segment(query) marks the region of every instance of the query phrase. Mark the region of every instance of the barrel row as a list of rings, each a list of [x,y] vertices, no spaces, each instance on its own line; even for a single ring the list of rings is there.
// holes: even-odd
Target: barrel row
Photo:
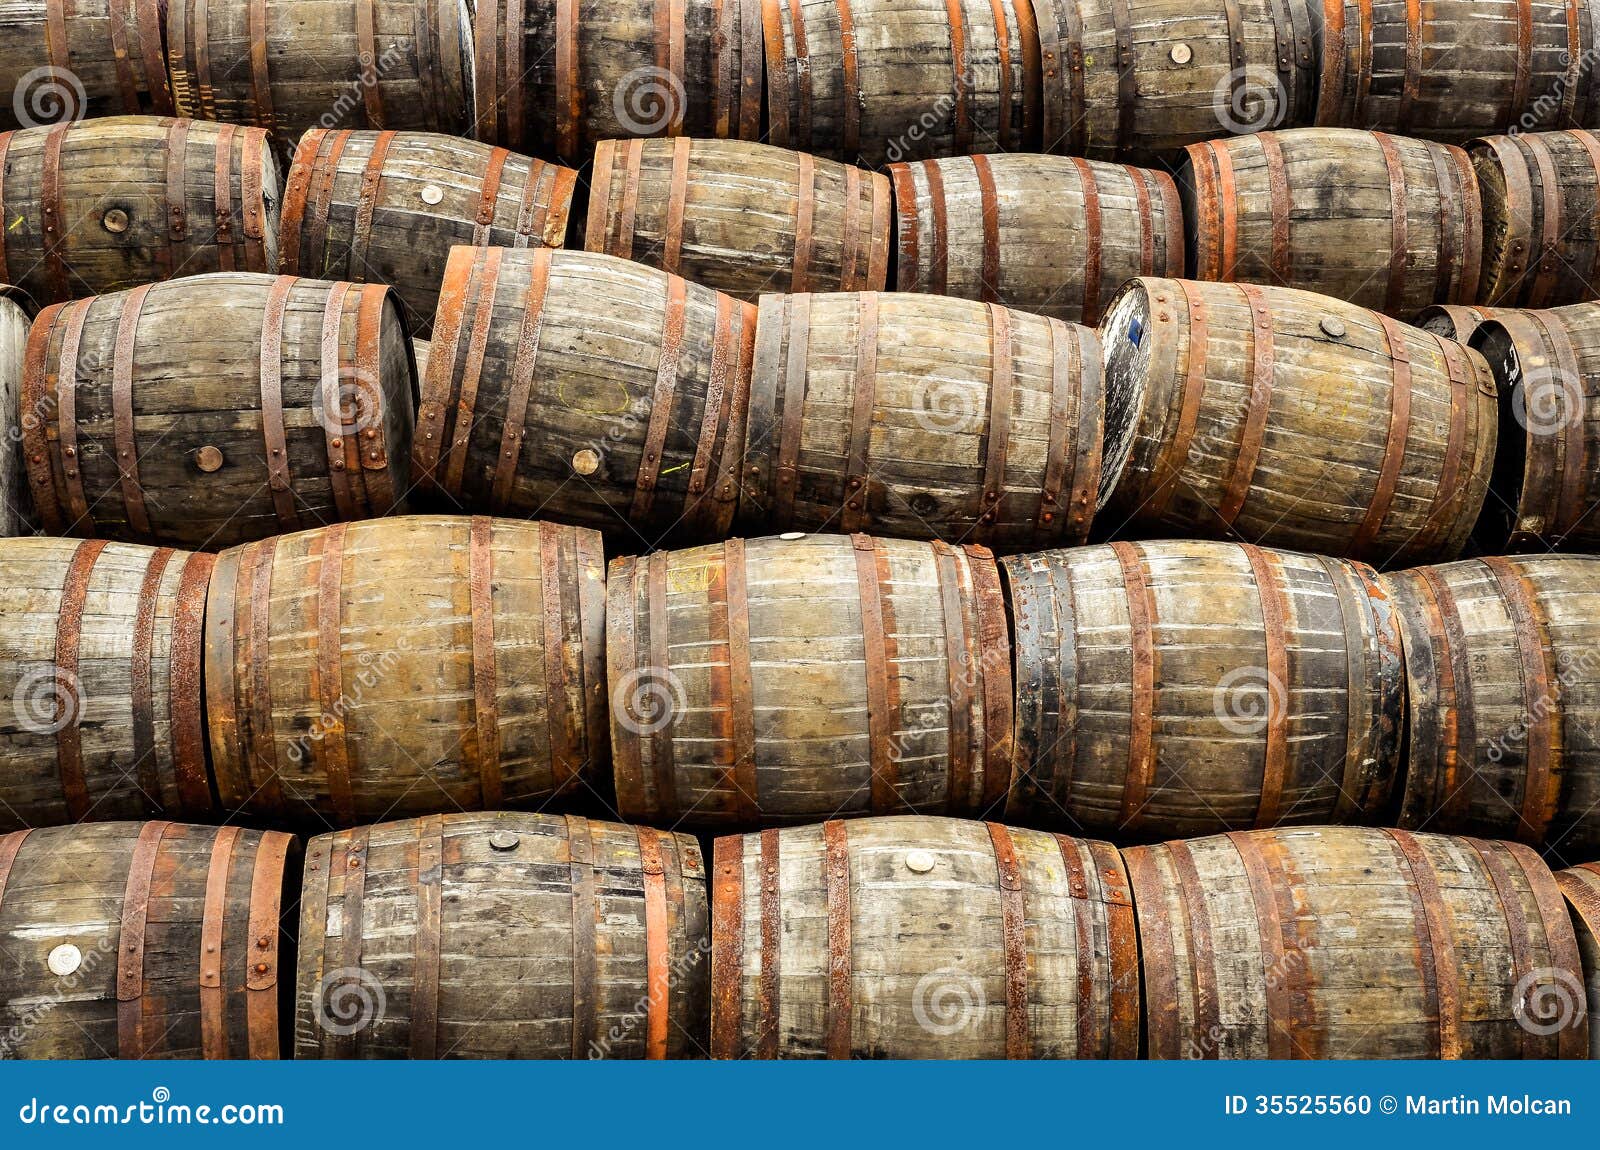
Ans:
[[[442,815],[319,835],[304,848],[289,834],[155,822],[25,831],[0,837],[0,1010],[12,1058],[485,1058],[1586,1058],[1590,1053],[1596,895],[1600,873],[1593,865],[1553,874],[1527,846],[1434,834],[1331,828],[1240,833],[1134,848],[982,822],[916,816],[834,822],[716,840],[710,876],[693,837],[569,816],[491,813]]]

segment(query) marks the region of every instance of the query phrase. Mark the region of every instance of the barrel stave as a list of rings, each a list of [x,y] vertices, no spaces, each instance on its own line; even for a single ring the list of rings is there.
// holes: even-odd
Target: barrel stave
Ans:
[[[18,536],[28,531],[32,515],[21,439],[22,423],[31,414],[23,409],[21,396],[25,364],[25,353],[32,315],[31,301],[25,294],[0,285],[0,539]]]
[[[0,131],[123,114],[171,114],[173,107],[163,53],[160,0],[76,0],[69,16],[63,0],[20,0],[8,6],[4,19],[5,35],[0,42],[0,90],[13,94],[9,101],[0,102]],[[59,19],[60,34],[51,26]]]
[[[1600,1008],[1600,864],[1588,863],[1556,872],[1555,877],[1567,902],[1579,946],[1584,983],[1582,991],[1591,1021],[1589,1055],[1591,1059],[1600,1058],[1600,1027],[1592,1022]],[[1568,1004],[1576,1004],[1577,988],[1569,984],[1563,991],[1541,1005],[1547,1010],[1561,1011],[1571,1009]],[[1543,1023],[1551,1020],[1542,1012],[1537,1016]]]
[[[1575,129],[1475,139],[1469,148],[1477,181],[1482,189],[1485,227],[1484,280],[1480,298],[1486,303],[1502,307],[1544,308],[1588,301],[1600,296],[1600,229],[1595,225],[1593,205],[1600,194],[1600,137],[1586,130]]]

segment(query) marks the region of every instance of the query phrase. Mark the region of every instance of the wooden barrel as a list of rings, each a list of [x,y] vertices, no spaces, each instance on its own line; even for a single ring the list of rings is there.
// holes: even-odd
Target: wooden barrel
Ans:
[[[1182,275],[1184,266],[1183,222],[1176,187],[1165,172],[1079,159],[1038,155],[977,156],[890,165],[897,205],[897,286],[900,291],[930,293],[1003,304],[1065,321],[1097,324],[1104,304],[1124,281],[1139,275]]]
[[[0,539],[25,534],[29,528],[29,504],[25,469],[21,443],[23,425],[38,416],[22,411],[21,400],[26,345],[33,312],[31,300],[23,293],[0,283]]]
[[[1577,944],[1557,885],[1540,857],[1526,846],[1396,830],[1322,828],[1259,830],[1123,850],[1139,922],[1148,1057],[1167,1059],[1429,1059],[1586,1058],[1588,1014],[1580,1009],[1560,1027],[1531,1026],[1529,1005],[1580,974]]]
[[[1036,149],[1039,142],[1041,74],[1039,31],[1027,0],[761,0],[766,50],[768,138],[773,144],[871,166],[908,159]]]
[[[24,0],[9,5],[0,22],[0,92],[11,96],[0,102],[0,130],[127,114],[171,114],[173,107],[163,53],[162,20],[167,4],[162,0],[74,0],[69,17],[65,0]]]
[[[1099,344],[1091,329],[990,304],[909,294],[846,293],[763,297],[760,305],[740,508],[741,520],[748,528],[874,531],[902,537],[957,539],[1010,548],[1080,542],[1086,537],[1100,494],[1104,415]]]
[[[886,287],[891,239],[891,188],[886,176],[760,143],[679,138],[672,140],[603,141],[596,148],[586,231],[586,249],[642,262],[753,303],[765,291],[881,290]]]
[[[292,1003],[290,978],[279,978],[281,962],[295,953],[293,877],[298,869],[300,846],[290,835],[232,827],[202,827],[162,821],[109,823],[17,831],[0,837],[0,1034],[7,1035],[6,1055],[23,1059],[276,1059],[282,1055]]]
[[[207,602],[205,685],[209,740],[217,789],[225,808],[298,824],[349,826],[385,815],[530,805],[571,789],[606,759],[603,669],[604,564],[599,537],[589,531],[476,517],[404,517],[301,532],[230,550],[219,555]]]
[[[1312,53],[1317,0],[1031,0],[1037,16],[1043,63],[1043,133],[1045,150],[1102,159],[1121,157],[1148,161],[1207,138],[1309,124],[1315,109],[1318,70]]]
[[[41,415],[22,435],[32,500],[44,530],[210,550],[327,522],[387,514],[404,508],[415,385],[406,320],[390,289],[240,272],[191,278],[46,308],[32,328],[23,392],[24,410]]]
[[[0,542],[0,681],[11,705],[0,704],[0,829],[158,815],[204,818],[212,812],[200,704],[202,615],[212,556],[102,542],[23,537]]]
[[[995,564],[983,548],[828,535],[789,535],[613,560],[608,579],[607,660],[618,809],[628,820],[712,827],[752,827],[838,816],[903,812],[973,814],[989,809],[1006,791],[1012,729],[1010,656],[1004,605]]]
[[[865,1058],[918,1059],[1137,1058],[1140,1009],[1136,931],[1126,872],[1116,849],[1105,843],[964,820],[903,816],[821,824],[717,839],[714,856],[711,1055],[715,1058]]]
[[[1473,140],[1469,151],[1483,199],[1485,246],[1481,298],[1485,303],[1514,308],[1543,308],[1592,300],[1600,296],[1600,228],[1595,219],[1595,204],[1600,195],[1600,137],[1591,131],[1576,130],[1496,136]]]
[[[8,225],[0,231],[0,280],[20,285],[41,305],[115,291],[149,282],[221,271],[275,272],[278,268],[278,208],[281,198],[280,173],[265,132],[255,129],[152,117],[120,117],[0,134],[0,209]]]
[[[419,336],[430,338],[444,268],[452,246],[562,247],[578,172],[475,142],[432,133],[329,131],[309,131],[298,145],[286,188],[282,224],[283,271],[325,278],[390,284],[414,316]]]
[[[1425,331],[1442,336],[1462,344],[1467,344],[1483,322],[1505,310],[1476,306],[1450,305],[1432,305],[1421,310],[1413,320],[1413,324]]]
[[[1600,412],[1592,411],[1590,397],[1600,384],[1600,303],[1583,303],[1556,309],[1527,311],[1500,309],[1477,330],[1472,343],[1488,361],[1500,386],[1501,434],[1493,481],[1495,497],[1487,502],[1476,534],[1490,554],[1506,551],[1590,550],[1600,547],[1600,521],[1593,512],[1600,497]]]
[[[760,0],[712,0],[690,4],[643,0],[478,0],[475,10],[476,133],[482,139],[581,163],[597,141],[610,138],[678,136],[753,139],[762,137]]]
[[[1600,47],[1600,29],[1574,0],[1519,0],[1515,3],[1484,4],[1481,0],[1434,0],[1427,4],[1393,4],[1375,0],[1322,0],[1322,17],[1315,30],[1322,79],[1315,121],[1318,125],[1383,129],[1414,137],[1464,142],[1476,136],[1511,128],[1531,132],[1592,122],[1595,96],[1591,68],[1594,52]]]
[[[1386,813],[1400,760],[1404,683],[1399,630],[1374,570],[1361,564],[1231,543],[1175,542],[1100,546],[1011,558],[1001,562],[1015,634],[1016,733],[1007,816],[1032,825],[1059,825],[1141,840],[1276,825],[1375,821]]]
[[[1592,1020],[1600,1010],[1600,864],[1589,863],[1555,873],[1557,882],[1568,903],[1579,948],[1584,982],[1580,989],[1569,984],[1544,997],[1539,1018],[1541,1026],[1558,1023],[1578,1009],[1581,1002]],[[1600,1026],[1592,1023],[1589,1032],[1589,1058],[1600,1059]]]
[[[322,835],[309,842],[301,912],[294,1047],[296,1058],[703,1058],[708,1028],[711,939],[705,872],[699,845],[692,836],[566,816],[491,813],[446,814]]]
[[[1600,751],[1590,734],[1600,713],[1600,623],[1600,559],[1586,556],[1522,558],[1485,558],[1385,575],[1385,582],[1399,614],[1408,670],[1409,756],[1400,825],[1513,839],[1536,845],[1548,843],[1565,852],[1593,854],[1600,845]]]
[[[288,149],[306,129],[340,127],[431,131],[465,136],[473,126],[472,53],[468,5],[462,0],[257,0],[247,4],[229,0],[169,0],[167,7],[167,52],[174,100],[180,115],[263,126]]]
[[[735,511],[757,309],[731,297],[629,261],[592,253],[455,248],[447,265],[415,436],[413,471],[418,490],[454,510],[464,506],[500,514],[545,516],[613,532],[626,528],[699,540],[726,536]]]
[[[1464,545],[1486,496],[1496,440],[1496,390],[1489,367],[1476,352],[1363,308],[1296,289],[1141,278],[1124,286],[1099,329],[1106,350],[1107,475],[1121,477],[1109,506],[1140,530],[1215,536],[1233,534],[1256,542],[1391,565],[1454,557]],[[1115,453],[1118,443],[1131,444],[1124,458]]]
[[[1470,304],[1476,302],[1482,253],[1482,208],[1468,153],[1454,147],[1371,132],[1332,128],[1310,128],[1245,136],[1189,146],[1179,182],[1185,193],[1186,226],[1193,248],[1196,279],[1276,284],[1313,291],[1407,318],[1429,304]]]

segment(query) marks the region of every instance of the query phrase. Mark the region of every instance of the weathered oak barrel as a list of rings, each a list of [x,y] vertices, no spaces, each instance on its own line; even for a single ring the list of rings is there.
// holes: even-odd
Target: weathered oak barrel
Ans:
[[[1316,124],[1381,129],[1415,137],[1464,142],[1476,136],[1513,127],[1524,133],[1593,122],[1592,55],[1600,43],[1600,29],[1575,0],[1519,0],[1515,3],[1485,3],[1480,0],[1433,0],[1429,3],[1384,3],[1380,0],[1322,0],[1322,18],[1315,29],[1321,76]]]
[[[731,297],[629,261],[592,253],[455,248],[447,266],[415,436],[413,470],[419,493],[498,514],[541,515],[613,532],[622,527],[698,540],[725,536],[735,512],[757,309]]]
[[[1106,353],[1107,475],[1121,476],[1110,505],[1140,530],[1238,536],[1267,544],[1394,565],[1458,555],[1486,497],[1496,441],[1496,390],[1484,359],[1459,344],[1348,303],[1295,289],[1140,278],[1124,287],[1099,329]],[[1116,453],[1120,443],[1132,444],[1124,458]]]
[[[283,271],[330,279],[389,283],[409,309],[423,338],[430,336],[444,269],[452,246],[563,247],[577,172],[462,138],[419,132],[325,131],[317,128],[301,138],[287,183],[282,220]]]
[[[716,1058],[1137,1058],[1140,1004],[1136,931],[1126,872],[1116,849],[1105,843],[964,820],[908,816],[845,821],[717,839],[713,871],[712,1056]]]
[[[1095,324],[1105,303],[1123,282],[1138,275],[1182,275],[1185,261],[1182,215],[1175,184],[1165,172],[1072,158],[1037,155],[978,156],[890,165],[897,205],[897,286],[900,291],[925,292],[1003,304],[1057,319]]]
[[[167,3],[167,52],[174,100],[180,115],[254,125],[268,129],[287,148],[307,129],[340,127],[432,131],[456,135],[468,134],[473,123],[471,30],[468,6],[461,0],[255,0],[247,5],[229,0],[188,0]]]
[[[1310,123],[1315,109],[1318,70],[1313,55],[1317,0],[1034,0],[1043,60],[1043,133],[1045,150],[1104,159],[1118,157],[1149,160],[1205,139]]]
[[[257,129],[153,117],[120,117],[0,134],[0,210],[7,224],[0,232],[0,279],[23,287],[40,305],[114,291],[148,282],[221,271],[275,272],[278,267],[278,207],[281,198],[280,173],[266,133]]]
[[[711,827],[744,827],[848,815],[899,813],[975,814],[997,803],[1007,787],[1012,729],[1010,650],[998,572],[983,548],[816,534],[767,538],[614,560],[609,572],[606,649],[616,790],[623,818]]]
[[[1482,215],[1477,184],[1466,152],[1458,148],[1367,131],[1310,127],[1190,145],[1178,183],[1185,193],[1186,227],[1193,246],[1197,279],[1267,283],[1313,291],[1399,316],[1410,316],[1429,304],[1476,303],[1482,250]]]
[[[1600,715],[1600,559],[1587,557],[1485,558],[1385,575],[1400,620],[1408,670],[1409,756],[1400,825],[1558,845],[1563,852],[1593,852],[1600,844],[1600,750],[1591,734]]]
[[[691,136],[755,140],[761,136],[762,27],[758,0],[699,0],[690,4],[660,0],[480,0],[474,11],[476,127],[479,138],[580,163],[597,140],[619,137]]]
[[[1035,825],[1061,825],[1144,840],[1273,825],[1373,821],[1386,812],[1398,769],[1404,713],[1404,675],[1398,626],[1373,569],[1360,564],[1233,543],[1175,542],[1099,546],[1010,558],[1001,563],[1015,629],[1016,733],[1008,816]]]
[[[21,445],[22,429],[26,421],[37,418],[37,414],[21,411],[21,394],[25,363],[25,352],[33,311],[32,301],[19,290],[0,284],[0,538],[8,538],[25,533],[29,525],[27,482]]]
[[[45,531],[213,549],[332,521],[384,515],[404,508],[415,385],[406,320],[390,289],[240,272],[177,280],[47,308],[32,327],[23,393],[24,410],[40,416],[22,428],[31,498]]]
[[[62,0],[19,0],[0,15],[0,92],[11,96],[0,102],[0,130],[124,114],[170,114],[173,109],[163,51],[162,22],[166,4],[161,0],[74,0],[70,14]]]
[[[679,138],[671,140],[604,141],[596,148],[586,231],[586,249],[645,263],[751,302],[767,291],[881,290],[886,287],[891,239],[891,189],[887,176],[759,143]]]
[[[488,813],[439,815],[318,836],[309,843],[302,897],[294,1046],[296,1058],[703,1058],[708,1030],[711,937],[704,864],[694,837],[567,816]]]
[[[17,831],[0,837],[0,1024],[9,1056],[26,1059],[275,1059],[284,1054],[294,988],[279,966],[295,954],[293,909],[300,845],[288,834],[159,822],[124,822]]]
[[[905,159],[1035,149],[1039,143],[1041,74],[1039,32],[1028,0],[761,0],[766,48],[768,138],[774,144],[872,166]]]
[[[1552,988],[1578,983],[1579,957],[1571,923],[1553,877],[1535,852],[1525,846],[1395,830],[1324,828],[1245,832],[1124,850],[1139,925],[1148,1057],[1166,1059],[1477,1059],[1587,1057],[1588,1019],[1581,1008],[1558,1025],[1532,1025]]]
[[[1600,520],[1594,513],[1600,498],[1600,412],[1592,411],[1590,398],[1600,387],[1600,303],[1584,303],[1551,310],[1499,310],[1474,333],[1473,345],[1488,361],[1500,386],[1501,432],[1493,479],[1494,498],[1487,502],[1475,534],[1489,552],[1554,549],[1592,550],[1600,546]]]
[[[1085,539],[1099,498],[1105,417],[1098,341],[1091,329],[991,304],[912,294],[842,293],[763,297],[760,304],[740,505],[741,522],[748,528],[865,531],[915,538],[952,538],[1012,548],[1078,542]]]
[[[200,698],[202,619],[212,556],[97,541],[26,538],[5,540],[0,549],[0,686],[11,705],[0,705],[0,829],[159,815],[205,818],[213,809],[205,757]]]
[[[349,826],[385,815],[530,805],[577,786],[604,761],[604,565],[599,536],[579,529],[475,517],[405,517],[301,532],[226,551],[218,558],[206,609],[205,686],[209,742],[218,794],[225,809],[296,823]]]
[[[1600,864],[1588,863],[1555,873],[1555,877],[1569,906],[1580,952],[1583,980],[1581,988],[1568,983],[1554,987],[1541,1001],[1542,1009],[1537,1016],[1540,1025],[1549,1025],[1586,1008],[1591,1020],[1589,1035],[1589,1058],[1600,1059],[1600,1026],[1592,1021],[1600,1010]]]
[[[1470,153],[1483,199],[1485,246],[1481,299],[1487,303],[1507,307],[1541,308],[1587,301],[1600,296],[1600,229],[1594,208],[1600,197],[1600,135],[1583,130],[1487,137],[1472,142]]]
[[[1430,305],[1422,310],[1412,319],[1414,326],[1466,345],[1482,323],[1506,310],[1475,306],[1453,305]]]

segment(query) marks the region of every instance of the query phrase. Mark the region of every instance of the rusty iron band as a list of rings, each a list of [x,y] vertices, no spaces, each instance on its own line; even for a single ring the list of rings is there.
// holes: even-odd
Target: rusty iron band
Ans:
[[[490,510],[500,512],[509,509],[516,477],[519,467],[540,344],[552,262],[551,249],[539,248],[531,252],[529,272],[530,277],[513,362],[510,388],[508,392],[499,451],[492,481]]]
[[[160,808],[163,799],[159,764],[157,760],[153,685],[154,677],[153,656],[156,620],[163,577],[175,551],[163,546],[150,553],[137,598],[129,672],[133,749],[133,768],[148,802]]]
[[[282,344],[286,312],[291,293],[298,282],[297,277],[285,275],[277,278],[269,291],[263,315],[260,344],[260,386],[262,433],[266,455],[269,488],[279,526],[286,532],[298,531],[301,526],[290,469],[283,407]]]
[[[1005,967],[1005,1057],[1010,1060],[1029,1059],[1032,1049],[1029,1020],[1028,956],[1026,938],[1026,913],[1024,887],[1019,862],[1010,832],[999,824],[988,821],[986,825],[992,844],[996,865],[1002,916],[1002,938]]]
[[[874,293],[862,293],[860,297],[853,382],[853,395],[845,470],[844,505],[840,518],[841,529],[847,532],[860,532],[870,521],[870,459],[872,419],[876,404],[876,385],[879,333],[879,296]]]
[[[413,976],[410,1015],[410,1058],[415,1059],[434,1059],[438,1052],[441,966],[442,900],[444,833],[442,816],[434,815],[416,820],[416,864],[413,880],[416,903],[416,918],[413,947]]]
[[[210,1061],[228,1057],[229,1047],[227,1028],[226,993],[223,986],[222,972],[225,959],[224,949],[228,883],[234,847],[241,832],[239,827],[230,825],[217,828],[210,853],[203,899],[199,961],[199,989],[202,1056]]]
[[[1459,973],[1449,911],[1444,904],[1436,874],[1421,844],[1407,831],[1387,829],[1383,832],[1391,839],[1412,880],[1408,887],[1416,917],[1422,921],[1414,924],[1424,932],[1417,940],[1417,949],[1423,984],[1436,1019],[1435,1056],[1454,1061],[1462,1057]]]
[[[899,710],[892,701],[893,679],[899,674],[899,668],[889,649],[890,639],[886,631],[884,595],[879,573],[880,554],[876,542],[867,535],[854,535],[851,540],[855,563],[863,647],[863,662],[867,691],[869,772],[871,810],[875,814],[887,814],[899,809],[898,765],[893,756],[891,742],[896,726],[894,719]]]
[[[572,941],[571,946],[573,1003],[572,1018],[571,1056],[575,1060],[589,1057],[596,1030],[598,972],[596,875],[593,834],[588,819],[569,815],[564,818],[568,844]]]
[[[1125,589],[1132,660],[1132,700],[1130,710],[1129,759],[1118,819],[1119,827],[1125,831],[1138,827],[1154,779],[1155,759],[1153,748],[1153,711],[1155,703],[1155,658],[1153,632],[1155,622],[1155,602],[1145,579],[1141,552],[1131,543],[1117,542],[1111,544],[1119,564]]]
[[[145,989],[144,962],[154,869],[163,838],[173,824],[161,821],[143,823],[131,855],[121,908],[116,979],[117,1003],[117,1055],[124,1059],[142,1059],[148,1054],[142,1004]]]
[[[319,698],[327,723],[323,738],[317,742],[317,754],[324,771],[330,801],[339,819],[348,826],[356,821],[356,803],[352,785],[346,725],[344,719],[342,667],[342,625],[344,549],[347,525],[339,523],[324,529],[318,569],[315,654]]]
[[[649,416],[629,517],[636,525],[646,522],[651,514],[682,367],[682,355],[686,320],[687,282],[673,275],[668,281],[659,354]]]
[[[57,765],[65,811],[69,822],[81,822],[90,814],[92,803],[85,775],[80,732],[84,702],[79,681],[80,649],[83,617],[94,566],[107,544],[102,540],[85,540],[76,547],[65,576],[57,615],[53,659],[55,712]]]
[[[1270,414],[1275,372],[1275,347],[1271,314],[1264,294],[1256,286],[1239,284],[1238,289],[1250,313],[1252,328],[1252,353],[1247,376],[1248,400],[1238,453],[1217,513],[1224,525],[1231,529],[1248,499],[1264,439]]]
[[[1100,293],[1102,270],[1102,226],[1099,190],[1093,170],[1086,161],[1073,156],[1071,160],[1077,175],[1084,214],[1082,229],[1085,246],[1082,307],[1084,316],[1099,315],[1101,306]]]
[[[1376,314],[1384,334],[1391,366],[1390,409],[1384,451],[1376,485],[1366,511],[1351,543],[1351,555],[1359,557],[1368,557],[1387,522],[1399,479],[1403,473],[1410,431],[1413,376],[1411,356],[1403,326],[1386,315]]]
[[[743,835],[716,838],[714,843],[711,924],[712,936],[710,1056],[714,1059],[723,1060],[739,1058],[743,1050],[744,882]],[[0,863],[4,862],[5,840],[0,840]],[[0,867],[0,896],[3,896],[3,867]]]

